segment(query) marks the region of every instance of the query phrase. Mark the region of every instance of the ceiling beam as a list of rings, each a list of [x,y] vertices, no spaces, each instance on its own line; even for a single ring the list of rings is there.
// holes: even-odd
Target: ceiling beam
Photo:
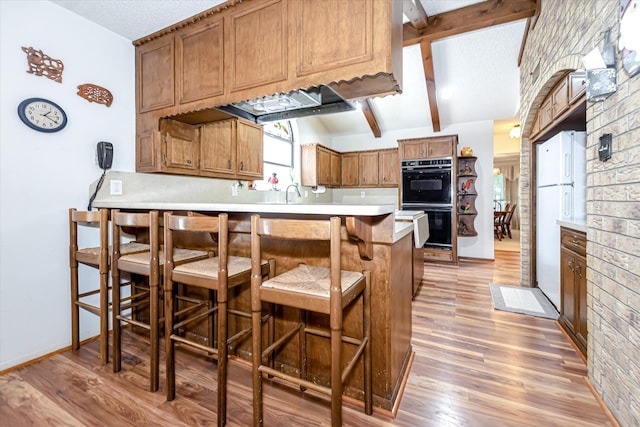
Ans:
[[[439,113],[437,103],[437,94],[435,82],[435,77],[431,45],[431,41],[426,40],[421,43],[421,50],[423,66],[425,77],[428,101],[430,110],[432,126],[435,133],[441,131]]]
[[[488,0],[473,5],[429,17],[428,24],[424,29],[416,29],[411,22],[403,23],[403,45],[408,46],[428,41],[432,41],[471,31],[528,18],[534,16],[538,9],[537,4],[540,0]]]
[[[422,30],[427,26],[428,22],[428,17],[420,1],[421,0],[404,0],[403,7],[403,12],[407,17],[410,21],[411,25],[417,30]]]
[[[381,138],[381,131],[379,127],[375,116],[371,108],[371,104],[369,99],[365,99],[364,102],[360,103],[362,111],[373,133],[375,138]]]

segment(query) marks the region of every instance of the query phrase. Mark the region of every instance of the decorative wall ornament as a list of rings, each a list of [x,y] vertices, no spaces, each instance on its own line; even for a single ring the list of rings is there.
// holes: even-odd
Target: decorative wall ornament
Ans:
[[[105,105],[109,108],[113,101],[113,96],[109,90],[100,86],[94,84],[86,83],[77,87],[78,89],[77,95],[85,99],[90,102],[94,102]]]
[[[27,55],[27,59],[29,68],[26,72],[40,76],[44,76],[59,83],[62,83],[62,73],[64,69],[63,63],[61,60],[52,58],[41,51],[43,50],[37,50],[32,47],[22,47],[22,49]]]

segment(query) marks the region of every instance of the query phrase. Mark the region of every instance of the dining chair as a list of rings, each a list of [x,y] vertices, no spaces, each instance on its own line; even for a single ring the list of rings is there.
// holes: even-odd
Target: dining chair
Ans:
[[[362,370],[364,389],[364,405],[366,414],[372,414],[372,390],[370,282],[370,273],[366,271],[346,271],[341,269],[341,219],[336,217],[326,220],[271,219],[253,215],[251,219],[251,242],[252,272],[251,287],[253,338],[253,426],[263,426],[263,381],[265,376],[274,377],[298,385],[303,392],[308,389],[330,396],[332,426],[342,426],[342,404],[343,384],[362,358]],[[261,274],[262,238],[280,241],[276,244],[293,244],[301,240],[315,241],[328,252],[326,256],[318,258],[318,263],[329,266],[303,264],[278,274],[265,281]],[[264,303],[293,308],[300,311],[299,321],[289,330],[263,348],[261,318]],[[307,361],[307,334],[329,339],[330,353],[330,374],[326,385],[308,378]],[[299,355],[298,366],[299,375],[275,369],[271,361],[275,354],[286,346],[297,335]],[[362,302],[359,336],[352,337],[343,335],[343,313],[359,301]],[[307,324],[307,315],[310,311],[329,317],[329,330]],[[355,349],[347,362],[343,361],[344,352],[343,345],[351,346]]]

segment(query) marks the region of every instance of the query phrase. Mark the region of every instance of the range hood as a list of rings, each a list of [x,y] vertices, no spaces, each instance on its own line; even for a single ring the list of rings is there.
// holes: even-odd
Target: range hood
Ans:
[[[217,107],[218,110],[246,119],[259,124],[275,121],[315,115],[335,113],[355,110],[355,106],[342,98],[330,87],[323,85],[304,90],[299,90],[272,96],[267,96]]]

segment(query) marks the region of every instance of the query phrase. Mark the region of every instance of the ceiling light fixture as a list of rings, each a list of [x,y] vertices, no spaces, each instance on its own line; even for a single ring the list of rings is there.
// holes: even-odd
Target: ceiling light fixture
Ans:
[[[520,139],[521,133],[520,125],[515,125],[509,132],[509,137],[512,139]]]

